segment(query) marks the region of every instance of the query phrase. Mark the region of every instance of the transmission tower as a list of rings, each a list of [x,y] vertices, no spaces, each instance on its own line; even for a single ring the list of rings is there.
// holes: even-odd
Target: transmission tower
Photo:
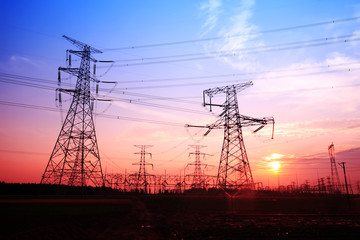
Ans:
[[[140,154],[140,162],[134,163],[132,164],[135,165],[139,165],[139,171],[137,175],[136,173],[137,181],[137,187],[142,186],[140,187],[144,187],[144,191],[146,195],[148,192],[148,187],[149,183],[148,180],[148,176],[154,176],[152,175],[147,174],[146,169],[146,165],[151,165],[153,168],[153,164],[151,163],[147,163],[146,160],[146,155],[150,155],[150,159],[152,156],[152,154],[147,152],[146,153],[146,148],[152,147],[152,145],[134,145],[134,146],[139,148],[142,150],[133,154]]]
[[[330,156],[331,172],[331,184],[334,191],[340,191],[340,185],[341,187],[340,180],[337,169],[335,158],[335,148],[333,142],[328,148],[329,158]]]
[[[75,89],[56,89],[60,92],[64,92],[73,96],[71,104],[45,170],[42,177],[41,184],[61,184],[73,186],[103,186],[104,182],[93,117],[92,107],[91,106],[92,98],[90,90],[90,81],[98,81],[90,75],[90,62],[96,62],[97,60],[93,58],[92,53],[100,53],[102,52],[88,45],[71,38],[64,35],[63,37],[76,46],[79,50],[69,50],[67,51],[81,58],[80,68],[71,68],[71,56],[67,58],[69,67],[65,68],[59,67],[59,83],[60,81],[60,70],[77,77],[77,80]]]
[[[348,203],[348,207],[351,208],[350,196],[348,186],[346,174],[345,162],[341,162],[338,164],[342,167],[344,175],[345,186],[346,190]]]
[[[201,153],[199,149],[207,146],[197,145],[188,145],[191,147],[195,148],[195,152],[193,152],[189,153],[189,158],[191,155],[195,155],[195,162],[187,164],[189,165],[193,165],[195,166],[194,173],[187,176],[191,176],[192,178],[192,187],[197,188],[204,188],[204,181],[202,172],[201,168],[202,164],[203,166],[207,166],[207,164],[202,163],[200,157],[202,156],[205,158],[206,155],[210,155],[209,154]]]
[[[247,188],[254,189],[254,182],[244,143],[242,132],[242,127],[261,125],[253,132],[257,132],[267,124],[271,122],[273,125],[273,135],[274,133],[274,120],[272,117],[268,118],[254,118],[239,114],[237,95],[237,93],[254,84],[251,82],[215,88],[205,90],[203,93],[203,106],[210,106],[210,111],[212,111],[212,106],[221,107],[223,110],[217,121],[209,125],[204,126],[186,125],[189,127],[199,127],[208,128],[207,132],[203,135],[208,135],[212,129],[224,129],[224,137],[217,178],[217,186],[224,189],[232,189]],[[226,98],[225,102],[221,104],[215,104],[211,101],[213,96],[218,94],[225,94]],[[206,95],[209,99],[209,102],[206,101]]]

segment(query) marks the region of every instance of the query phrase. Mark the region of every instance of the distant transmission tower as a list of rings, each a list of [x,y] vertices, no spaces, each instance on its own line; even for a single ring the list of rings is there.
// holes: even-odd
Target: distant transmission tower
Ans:
[[[331,184],[334,191],[340,191],[341,189],[340,185],[341,186],[339,177],[336,164],[335,157],[335,148],[333,142],[328,148],[329,158],[330,156],[331,172]]]
[[[146,148],[152,147],[152,145],[133,145],[141,149],[141,151],[134,154],[140,154],[140,162],[134,163],[132,164],[135,165],[139,165],[139,171],[137,175],[136,173],[137,181],[137,186],[144,187],[144,191],[146,195],[148,192],[148,185],[149,187],[148,177],[153,175],[149,175],[146,171],[146,165],[151,165],[153,168],[153,164],[151,163],[147,163],[146,160],[146,155],[150,155],[150,159],[152,156],[152,154],[147,152],[146,153]]]
[[[59,68],[59,81],[61,80],[60,75],[61,70],[77,77],[77,80],[75,89],[56,89],[60,92],[68,93],[72,95],[73,99],[53,150],[48,163],[42,177],[41,184],[61,184],[73,186],[103,186],[104,182],[93,118],[93,114],[91,104],[92,99],[90,89],[90,81],[96,81],[90,74],[90,61],[96,62],[91,53],[100,53],[102,52],[88,45],[66,36],[62,36],[81,50],[68,50],[68,52],[81,57],[80,68],[71,68],[71,55],[67,58],[69,67],[67,68]]]
[[[191,145],[189,146],[195,148],[195,152],[193,152],[189,153],[189,156],[194,155],[195,155],[195,162],[187,164],[189,165],[193,165],[195,166],[194,173],[187,176],[191,176],[192,178],[192,187],[195,188],[204,188],[204,181],[202,172],[201,168],[202,164],[203,166],[207,166],[207,164],[202,163],[200,157],[202,156],[204,157],[210,154],[201,153],[199,149],[207,146],[197,145]]]
[[[254,189],[254,182],[244,143],[242,132],[242,127],[261,125],[253,132],[256,132],[263,128],[267,123],[273,123],[273,134],[274,132],[274,121],[273,117],[260,119],[241,115],[239,113],[237,95],[237,91],[240,91],[252,85],[253,85],[252,81],[240,84],[214,88],[205,90],[203,93],[204,106],[210,106],[210,112],[213,106],[222,107],[224,111],[219,115],[219,119],[214,123],[209,125],[204,126],[186,125],[190,127],[204,127],[209,129],[204,135],[209,134],[212,129],[224,128],[224,137],[217,178],[217,186],[224,189],[232,189],[247,188]],[[213,96],[219,94],[226,94],[226,101],[221,104],[215,104],[211,102]],[[206,101],[206,96],[209,96],[209,102]]]

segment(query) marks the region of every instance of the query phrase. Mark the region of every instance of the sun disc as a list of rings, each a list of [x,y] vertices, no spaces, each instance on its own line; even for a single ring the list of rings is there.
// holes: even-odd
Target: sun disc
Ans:
[[[269,164],[272,169],[272,171],[278,171],[280,167],[280,163],[277,161],[271,161],[273,162],[269,162],[271,163]]]

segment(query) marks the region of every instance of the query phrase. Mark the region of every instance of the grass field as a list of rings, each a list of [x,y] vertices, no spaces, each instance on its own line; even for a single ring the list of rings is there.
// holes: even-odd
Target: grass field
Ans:
[[[318,196],[268,196],[248,195],[230,199],[222,196],[198,195],[113,195],[101,196],[97,195],[89,196],[26,196],[0,196],[1,228],[0,239],[7,239],[360,239],[360,199],[353,196],[351,210],[347,205],[346,199],[342,197]]]

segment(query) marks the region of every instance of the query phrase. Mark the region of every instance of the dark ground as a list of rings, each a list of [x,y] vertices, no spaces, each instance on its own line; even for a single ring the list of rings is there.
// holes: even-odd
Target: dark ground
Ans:
[[[290,196],[262,194],[243,195],[232,199],[214,195],[122,195],[10,195],[0,195],[0,239],[341,239],[360,239],[360,199],[353,196],[351,209],[348,208],[346,199],[342,196],[297,195]]]

